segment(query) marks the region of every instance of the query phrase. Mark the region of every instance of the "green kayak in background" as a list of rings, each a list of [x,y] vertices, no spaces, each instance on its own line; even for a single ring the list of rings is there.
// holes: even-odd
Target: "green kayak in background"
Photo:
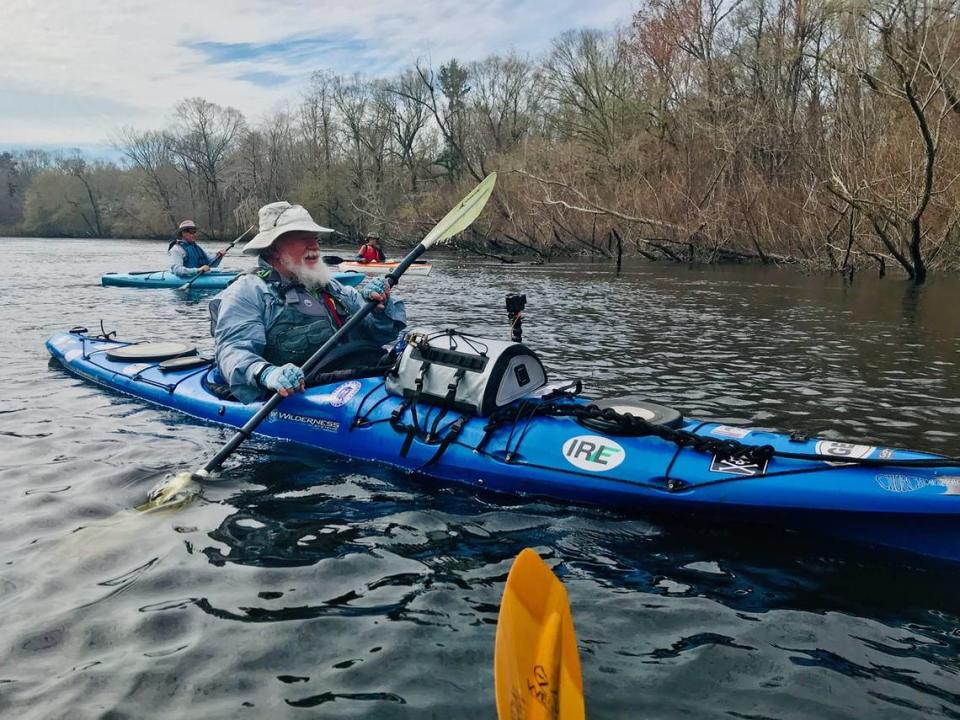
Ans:
[[[148,271],[124,273],[105,273],[101,278],[102,286],[109,286],[151,288],[179,288],[192,279],[181,277],[168,270],[162,271]],[[225,288],[241,271],[233,271],[212,270],[196,278],[190,285],[190,289],[205,290],[216,290]],[[355,286],[361,283],[365,277],[363,273],[355,272],[334,272],[333,277],[344,285]]]

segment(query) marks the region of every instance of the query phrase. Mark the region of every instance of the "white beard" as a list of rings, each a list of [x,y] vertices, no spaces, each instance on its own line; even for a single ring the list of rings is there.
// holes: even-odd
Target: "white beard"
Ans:
[[[313,290],[322,288],[328,285],[332,277],[330,271],[326,265],[322,260],[313,267],[309,267],[300,263],[293,262],[288,256],[281,257],[281,263],[284,269],[292,275],[296,280],[304,285],[309,290]]]

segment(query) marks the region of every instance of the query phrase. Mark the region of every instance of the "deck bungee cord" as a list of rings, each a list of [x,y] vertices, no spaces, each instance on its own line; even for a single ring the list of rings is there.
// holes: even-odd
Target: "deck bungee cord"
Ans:
[[[894,467],[917,468],[960,467],[960,457],[942,456],[918,459],[860,458],[853,457],[841,459],[834,455],[777,450],[770,444],[756,445],[746,444],[734,439],[723,439],[704,436],[691,431],[674,429],[663,425],[651,423],[643,418],[594,405],[567,404],[548,401],[531,404],[531,417],[571,417],[581,422],[588,420],[601,420],[619,429],[622,434],[640,437],[654,436],[674,444],[679,448],[687,448],[724,459],[743,459],[757,463],[765,462],[776,457],[785,459],[839,463],[869,467]],[[524,404],[498,409],[488,420],[486,428],[489,433],[504,425],[518,422],[524,412]]]

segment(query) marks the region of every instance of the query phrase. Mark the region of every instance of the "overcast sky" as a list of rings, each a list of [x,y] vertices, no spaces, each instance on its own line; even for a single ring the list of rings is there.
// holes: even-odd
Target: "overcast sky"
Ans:
[[[473,60],[513,49],[536,54],[548,47],[551,39],[562,31],[584,27],[609,28],[627,21],[640,0],[490,0],[470,3],[459,0],[353,0],[346,2],[311,0],[0,0],[0,27],[4,39],[0,57],[0,148],[106,146],[115,129],[128,125],[140,129],[161,128],[169,122],[173,105],[185,97],[200,96],[222,105],[233,105],[253,120],[287,102],[296,102],[311,72],[324,67],[336,72],[383,76],[412,65],[419,57],[437,65],[450,59]]]

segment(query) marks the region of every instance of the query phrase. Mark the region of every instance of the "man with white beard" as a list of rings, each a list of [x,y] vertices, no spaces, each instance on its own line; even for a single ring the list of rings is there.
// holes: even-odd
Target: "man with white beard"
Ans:
[[[316,224],[304,207],[276,201],[259,209],[259,232],[242,251],[259,257],[257,270],[240,276],[210,303],[211,331],[215,339],[217,366],[235,398],[248,403],[274,391],[285,397],[304,389],[305,379],[300,367],[346,320],[370,299],[378,301],[376,311],[366,316],[356,331],[321,364],[324,371],[369,365],[385,353],[383,346],[396,340],[406,321],[404,303],[390,297],[390,289],[381,278],[369,279],[359,291],[335,281],[321,258],[317,235],[334,231]]]

